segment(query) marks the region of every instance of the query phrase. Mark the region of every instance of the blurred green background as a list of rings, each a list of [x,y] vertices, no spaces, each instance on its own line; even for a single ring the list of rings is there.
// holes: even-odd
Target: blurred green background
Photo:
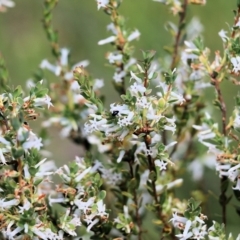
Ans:
[[[111,79],[114,70],[104,66],[107,62],[104,57],[106,52],[112,50],[111,45],[98,46],[97,42],[102,39],[106,38],[111,34],[106,31],[106,25],[110,22],[108,16],[101,11],[97,11],[97,6],[95,0],[60,0],[58,5],[54,12],[54,18],[53,22],[54,26],[59,32],[59,42],[61,47],[66,47],[72,50],[71,54],[73,63],[89,58],[91,64],[88,69],[95,78],[103,78],[107,81],[103,92],[107,93],[107,103],[116,98],[116,94],[111,85]],[[13,85],[21,84],[25,86],[25,81],[30,78],[39,65],[42,60],[46,58],[50,60],[55,61],[51,54],[50,47],[44,31],[42,27],[42,9],[43,1],[39,0],[16,0],[16,7],[0,14],[0,51],[5,59]],[[164,30],[164,24],[170,20],[176,22],[178,18],[173,18],[168,12],[167,7],[159,3],[148,0],[124,0],[119,12],[126,17],[128,26],[133,29],[137,28],[141,33],[140,40],[134,43],[136,46],[136,56],[139,56],[139,49],[153,49],[157,51],[157,56],[161,57],[164,53],[163,47],[171,41],[170,35]],[[203,34],[205,45],[209,47],[213,54],[215,50],[222,49],[222,43],[218,33],[221,29],[229,29],[227,23],[233,24],[233,11],[236,1],[216,0],[208,0],[206,7],[194,6],[189,7],[188,12],[188,20],[193,16],[198,16],[205,27]],[[69,161],[80,152],[79,147],[75,145],[67,140],[59,140],[58,133],[52,132],[53,141],[51,148],[54,154],[53,159],[59,161],[58,165],[65,161]],[[204,188],[213,191],[218,196],[219,182],[217,175],[213,172],[208,172],[208,177],[203,180]],[[228,214],[229,224],[228,229],[237,233],[240,229],[239,218],[231,206]],[[230,114],[232,107],[233,97],[238,89],[234,88],[227,84],[224,84],[224,93]],[[219,207],[216,198],[210,196],[208,200],[208,208],[213,212],[212,217],[221,222]],[[190,190],[195,190],[197,186],[189,184],[191,181],[187,175],[185,186],[179,193],[181,197],[190,197]],[[216,117],[220,116],[216,113]],[[214,93],[209,92],[210,95]]]

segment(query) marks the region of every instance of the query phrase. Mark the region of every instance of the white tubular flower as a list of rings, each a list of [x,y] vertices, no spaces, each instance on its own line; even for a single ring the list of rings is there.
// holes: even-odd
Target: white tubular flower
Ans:
[[[131,112],[128,107],[129,106],[125,104],[121,105],[120,105],[113,103],[111,104],[110,105],[110,111],[112,114],[116,112],[117,112],[117,115],[127,115]]]
[[[193,235],[193,237],[191,238],[199,240],[201,239],[205,239],[205,237],[207,234],[206,227],[208,226],[204,225],[202,226],[197,228],[197,227],[192,229]]]
[[[37,137],[33,132],[22,127],[20,127],[17,133],[17,139],[20,141],[24,141],[23,145],[22,146],[25,150],[33,148],[35,148],[39,150],[43,146],[42,141],[42,139]]]
[[[29,170],[29,166],[26,164],[25,163],[23,170],[24,168],[24,175],[26,179],[30,179],[31,177]]]
[[[10,8],[15,6],[15,3],[11,0],[0,0],[0,12],[2,10],[6,10],[3,8],[7,7]]]
[[[92,221],[91,222],[88,226],[87,228],[87,232],[91,232],[90,231],[93,226],[99,222],[99,219],[97,218]]]
[[[142,79],[136,76],[136,74],[131,71],[130,72],[131,76],[130,81],[133,79],[137,82],[141,84],[142,84]]]
[[[240,69],[240,56],[235,56],[237,57],[232,57],[230,60],[233,66],[233,70],[232,71],[237,74],[239,73]]]
[[[95,79],[94,82],[93,86],[93,90],[95,91],[103,87],[104,85],[104,80],[102,79]]]
[[[186,223],[183,233],[184,234],[179,234],[175,236],[181,239],[181,240],[185,240],[191,238],[191,237],[193,234],[190,230],[189,232],[192,223],[189,219]]]
[[[34,133],[30,131],[29,136],[27,140],[27,141],[24,142],[22,146],[25,150],[33,148],[36,148],[37,150],[41,150],[40,149],[43,145],[42,143],[42,139],[37,137]]]
[[[240,192],[240,176],[238,176],[237,183],[235,187],[232,188],[235,190],[239,190]]]
[[[36,86],[34,85],[36,85],[32,79],[28,79],[26,82],[26,86],[29,90],[30,89],[34,87]]]
[[[68,175],[63,172],[62,167],[58,169],[55,171],[55,174],[61,175],[59,176],[61,177],[65,180],[63,181],[70,182],[71,180],[71,179]]]
[[[31,229],[33,233],[37,235],[39,237],[43,239],[58,239],[58,235],[56,233],[52,232],[53,231],[49,228],[45,228],[41,227],[40,223],[32,227],[32,229]]]
[[[191,54],[185,57],[189,59],[193,59],[192,58],[194,59],[199,57],[194,53],[198,53],[199,51],[199,50],[193,42],[188,41],[184,41],[184,43],[186,46],[185,52],[188,54]]]
[[[171,94],[171,98],[173,98],[173,100],[176,100],[176,103],[181,105],[186,101],[183,96],[172,91]]]
[[[139,108],[144,108],[149,109],[151,106],[151,102],[148,102],[148,98],[144,96],[143,96],[139,98],[137,98],[136,106],[141,107]]]
[[[165,188],[165,186],[167,190],[169,190],[175,187],[180,187],[182,185],[183,181],[183,179],[178,179],[174,180],[175,181],[169,183],[165,185],[158,185],[156,186],[156,190],[158,194],[162,193],[162,192]]]
[[[98,10],[101,8],[106,8],[109,3],[109,0],[97,0]]]
[[[227,42],[229,39],[227,36],[227,31],[225,31],[222,29],[218,34],[221,38],[223,42]]]
[[[235,117],[233,122],[233,126],[235,129],[239,129],[240,127],[240,117],[239,112],[236,108],[234,111],[234,113]]]
[[[81,210],[85,213],[84,214],[88,213],[86,212],[92,209],[90,208],[92,207],[94,203],[95,197],[90,197],[92,198],[89,198],[87,202],[83,202],[80,198],[80,200],[76,199],[74,200],[74,204]]]
[[[77,182],[80,182],[82,178],[83,179],[86,175],[87,174],[91,171],[91,168],[93,167],[90,167],[86,169],[82,172],[76,176],[74,180]]]
[[[122,72],[115,72],[113,78],[116,83],[121,83],[122,82],[124,77],[126,76],[126,72],[124,71],[120,71]]]
[[[114,24],[113,23],[109,23],[111,24],[107,25],[107,30],[112,32],[113,34],[117,35],[117,30]]]
[[[31,204],[26,197],[25,199],[24,197],[24,203],[22,207],[20,205],[19,208],[19,213],[23,214],[25,210],[26,211],[29,210],[31,208]]]
[[[116,36],[111,36],[107,38],[99,41],[98,44],[98,45],[102,45],[113,42],[116,40]]]
[[[106,217],[107,216],[108,218],[108,213],[106,213],[106,207],[103,201],[104,200],[101,200],[97,202],[97,211],[98,211],[97,215],[101,217]]]
[[[45,69],[47,69],[52,72],[57,76],[59,76],[61,72],[61,68],[60,66],[56,66],[50,63],[48,60],[45,59],[41,62],[40,67],[40,68]]]
[[[189,220],[187,218],[179,216],[177,213],[173,213],[173,216],[170,220],[174,226],[174,227],[178,227],[182,225],[183,224],[187,224],[185,223]]]
[[[130,130],[126,129],[125,130],[124,129],[118,138],[119,141],[123,141],[126,136],[128,135],[129,131]]]
[[[157,159],[154,161],[156,166],[159,167],[160,171],[168,169],[165,167],[167,167],[168,163],[169,162],[165,162],[161,160]]]
[[[12,226],[14,223],[14,221],[10,221],[10,222],[7,227],[7,229],[2,231],[3,237],[10,240],[14,240],[16,239],[15,236],[17,234],[23,230],[25,228],[21,227],[18,227],[13,230]]]
[[[166,151],[173,146],[177,144],[177,141],[174,141],[165,146],[165,151]]]
[[[193,81],[202,79],[205,75],[204,71],[200,69],[196,69],[198,70],[193,70],[189,77],[190,80],[194,80]]]
[[[235,166],[230,168],[228,171],[228,177],[233,183],[235,181],[239,174],[240,166],[240,164],[239,164]]]
[[[100,119],[103,117],[96,115],[93,116],[95,117],[91,120],[89,120],[89,124],[87,121],[84,125],[84,130],[85,128],[86,132],[91,133],[95,131],[104,130],[104,126],[106,125],[107,121],[106,119]]]
[[[1,148],[0,149],[0,162],[1,160],[2,164],[6,164],[6,160],[4,156]]]
[[[48,198],[49,204],[51,207],[53,203],[64,203],[68,201],[65,197],[53,198],[51,198],[51,194],[49,194]]]
[[[119,156],[117,160],[117,163],[120,163],[122,160],[125,154],[125,150],[121,150],[119,154]]]
[[[124,66],[125,71],[127,69],[131,66],[137,63],[137,60],[134,58],[130,58],[130,59]]]
[[[37,107],[47,105],[48,109],[52,106],[54,105],[51,103],[51,98],[47,95],[43,96],[45,97],[39,98],[35,98],[34,101],[34,106]]]
[[[74,80],[71,84],[70,89],[75,92],[80,92],[80,86],[78,82],[79,81]]]
[[[61,66],[67,66],[68,64],[68,60],[69,50],[67,48],[63,48],[61,49],[61,53],[60,62]]]
[[[109,63],[113,63],[112,64],[116,62],[121,62],[123,57],[123,55],[122,54],[118,54],[110,53],[107,58],[109,61]]]
[[[6,199],[0,199],[0,209],[4,210],[2,209],[8,209],[12,207],[13,206],[17,206],[19,204],[19,200],[18,199],[14,199],[7,201],[4,200]]]
[[[77,63],[72,66],[72,71],[77,67],[81,67],[86,68],[90,63],[90,61],[88,60],[84,60],[82,61],[81,61]]]
[[[228,176],[229,174],[228,170],[230,169],[231,165],[229,164],[221,164],[217,162],[216,165],[216,171],[219,172],[219,177],[222,178],[224,176]]]
[[[1,143],[7,146],[10,146],[10,142],[5,139],[4,137],[0,136],[0,143]]]
[[[132,93],[136,94],[140,93],[142,95],[146,92],[146,88],[141,84],[139,84],[135,82],[134,81],[133,85],[130,86],[130,89]]]
[[[134,112],[129,112],[128,116],[125,117],[120,119],[120,117],[118,121],[119,126],[123,127],[124,126],[132,125],[134,123],[132,122],[131,121],[134,116]]]
[[[139,38],[140,34],[140,33],[137,29],[129,35],[127,39],[129,42],[135,39]]]
[[[204,28],[199,19],[200,18],[195,17],[194,16],[188,25],[187,25],[186,29],[188,38],[195,39],[197,37],[203,32]]]

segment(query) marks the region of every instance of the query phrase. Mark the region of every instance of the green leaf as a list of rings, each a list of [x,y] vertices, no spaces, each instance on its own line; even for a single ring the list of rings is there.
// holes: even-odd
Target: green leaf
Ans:
[[[12,148],[12,153],[14,158],[17,159],[24,155],[24,150],[21,148]]]
[[[105,190],[101,190],[98,195],[98,199],[103,200],[106,196],[106,191]]]
[[[153,171],[151,171],[149,175],[149,179],[154,182],[155,180],[156,182],[157,177],[156,173]]]
[[[167,188],[168,187],[164,186],[164,189],[160,196],[160,199],[159,204],[162,205],[164,204],[167,199]]]
[[[11,120],[11,124],[14,130],[17,131],[21,126],[21,124],[18,118],[12,118]]]
[[[122,194],[123,195],[131,199],[133,199],[133,195],[132,194],[128,192],[123,191],[121,192]]]
[[[128,186],[130,192],[131,190],[131,192],[137,189],[138,185],[138,183],[136,179],[134,178],[133,178],[129,181]]]

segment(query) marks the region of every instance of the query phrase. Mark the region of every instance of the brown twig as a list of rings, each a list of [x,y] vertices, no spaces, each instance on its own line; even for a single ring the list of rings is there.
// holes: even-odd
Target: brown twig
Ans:
[[[153,196],[156,206],[157,213],[159,217],[159,218],[163,223],[163,225],[162,234],[165,233],[169,233],[169,232],[171,228],[166,220],[164,215],[162,213],[162,207],[160,205],[158,195],[156,189],[156,187],[155,180],[152,180],[151,182],[153,194]],[[151,155],[148,155],[147,158],[148,159],[149,171],[152,172],[152,171],[156,173],[156,168],[153,162]],[[147,135],[145,137],[145,143],[147,150],[150,150],[149,143],[149,141]],[[160,239],[163,239],[163,235],[161,235],[160,234]]]
[[[234,25],[236,25],[239,20],[240,16],[240,7],[239,5],[238,10],[236,16],[234,20]],[[234,38],[235,36],[236,31],[235,30],[234,27],[231,35],[231,38]]]
[[[176,64],[178,56],[178,49],[183,28],[182,25],[184,23],[186,16],[187,10],[188,0],[184,0],[182,7],[182,11],[179,14],[180,17],[178,26],[178,30],[175,40],[173,55],[171,66],[171,70],[173,70],[176,66]]]
[[[227,114],[226,109],[226,105],[224,101],[220,87],[220,83],[216,78],[215,76],[211,76],[211,82],[214,86],[217,93],[217,97],[220,105],[220,109],[222,117],[222,132],[224,136],[227,136],[226,122]],[[227,189],[228,188],[224,186],[227,184],[228,180],[227,176],[222,176],[221,181],[221,193],[219,197],[219,201],[221,205],[222,209],[222,221],[226,227],[227,220],[226,218],[227,210],[227,201],[228,201],[226,193]]]
[[[139,214],[139,209],[138,202],[137,193],[135,189],[133,191],[133,198],[135,206],[135,212],[137,224],[139,229],[138,234],[138,240],[141,240],[142,238],[142,225],[141,216]],[[131,179],[135,178],[134,177],[133,164],[132,166],[133,162],[131,161],[128,162],[129,164]]]
[[[116,50],[120,51],[123,56],[124,54],[124,46],[126,42],[125,38],[124,37],[121,29],[118,24],[118,13],[116,9],[115,3],[110,2],[112,6],[111,13],[111,18],[114,25],[117,31],[117,37]],[[124,94],[126,93],[125,86],[125,78],[123,77],[120,79],[122,80],[121,85],[114,82],[114,87],[120,94]],[[124,63],[122,62],[119,67],[118,73],[122,72],[124,69]]]
[[[226,105],[224,101],[222,93],[220,87],[220,83],[217,79],[212,77],[211,80],[212,85],[214,86],[217,93],[217,97],[220,104],[220,109],[222,117],[222,132],[225,137],[227,135],[226,126],[227,113],[226,112]]]
[[[172,69],[173,71],[176,66],[178,57],[178,51],[181,37],[183,28],[182,26],[184,22],[186,17],[187,11],[188,0],[184,0],[183,4],[182,5],[182,10],[179,14],[180,19],[179,17],[178,31],[176,36],[175,39],[173,54],[172,61],[170,67],[171,71]],[[163,131],[162,136],[162,140],[164,145],[168,144],[167,143],[167,135],[166,131]],[[172,87],[172,84],[169,84],[167,94],[167,98],[168,96],[168,95],[171,91]]]

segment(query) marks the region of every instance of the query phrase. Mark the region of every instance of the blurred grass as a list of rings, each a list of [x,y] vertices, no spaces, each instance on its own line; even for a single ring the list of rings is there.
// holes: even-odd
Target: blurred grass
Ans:
[[[109,22],[109,17],[101,11],[97,11],[97,7],[94,0],[71,0],[66,1],[60,1],[54,13],[54,26],[59,32],[59,41],[61,47],[66,47],[72,49],[72,63],[85,59],[89,59],[91,63],[89,69],[93,76],[97,78],[104,78],[106,81],[106,86],[103,92],[107,93],[107,103],[113,101],[117,97],[111,85],[111,77],[114,69],[105,67],[106,61],[104,57],[106,52],[112,50],[111,46],[107,45],[101,46],[96,45],[98,41],[105,38],[110,35],[106,30],[106,26]],[[36,70],[40,63],[44,58],[54,61],[41,23],[42,15],[42,1],[23,0],[25,1],[16,1],[16,7],[0,14],[0,51],[4,57],[12,80],[12,84],[20,84],[24,85],[26,80],[31,77],[32,73]],[[164,25],[168,20],[177,21],[177,17],[175,18],[171,17],[166,7],[159,3],[148,0],[134,0],[128,1],[124,0],[119,12],[126,17],[129,28],[139,29],[141,33],[141,38],[136,44],[136,56],[139,56],[140,49],[153,49],[157,51],[157,57],[163,56],[164,52],[163,47],[171,41],[169,34],[164,30]],[[205,7],[191,6],[188,10],[188,20],[193,16],[198,16],[205,27],[204,35],[205,45],[212,49],[212,54],[218,49],[222,50],[222,43],[218,33],[221,29],[228,29],[227,23],[233,23],[233,15],[232,11],[235,7],[235,1],[213,0],[209,0]],[[55,160],[57,158],[60,166],[64,161],[73,159],[80,151],[79,147],[66,140],[59,142],[59,137],[53,130],[52,136],[55,140],[52,146]],[[206,189],[218,194],[219,185],[216,174],[210,171],[203,183]],[[232,110],[233,97],[238,90],[228,84],[224,84],[223,89],[229,112]],[[228,214],[229,224],[228,230],[239,231],[239,219],[232,209]],[[191,181],[188,175],[185,175],[186,182],[182,190],[179,191],[180,197],[190,197],[191,190],[195,190],[196,186],[189,184]],[[219,205],[214,197],[210,196],[208,206],[214,214],[220,211]],[[212,98],[213,91],[207,91],[208,99]],[[218,118],[219,114],[214,115]],[[221,221],[219,216],[217,220]]]

